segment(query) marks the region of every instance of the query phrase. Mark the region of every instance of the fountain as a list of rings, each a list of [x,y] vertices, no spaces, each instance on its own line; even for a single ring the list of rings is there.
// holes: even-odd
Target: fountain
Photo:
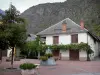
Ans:
[[[43,65],[51,66],[56,65],[55,59],[52,57],[49,58],[45,61],[41,60],[40,64]],[[52,54],[52,52],[50,48],[48,46],[48,49],[47,49],[45,54]]]

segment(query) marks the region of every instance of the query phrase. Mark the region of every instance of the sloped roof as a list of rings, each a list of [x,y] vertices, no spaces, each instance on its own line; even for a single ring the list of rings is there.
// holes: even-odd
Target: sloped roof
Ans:
[[[85,29],[81,29],[80,27],[81,26],[75,23],[75,22],[68,18],[67,18],[63,20],[54,25],[50,26],[50,27],[36,34],[39,35],[48,35],[55,34],[53,35],[58,34],[68,34],[81,33],[89,31],[88,30],[84,28]],[[62,32],[62,23],[65,22],[67,23],[67,27],[66,32]]]

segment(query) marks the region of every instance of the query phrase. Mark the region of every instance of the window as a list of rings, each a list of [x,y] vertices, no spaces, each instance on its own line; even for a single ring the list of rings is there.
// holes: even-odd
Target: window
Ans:
[[[78,43],[78,34],[73,34],[75,35],[71,35],[71,43]]]
[[[41,37],[41,40],[44,45],[46,42],[46,37]]]
[[[58,44],[59,42],[59,37],[57,36],[53,36],[53,44]]]

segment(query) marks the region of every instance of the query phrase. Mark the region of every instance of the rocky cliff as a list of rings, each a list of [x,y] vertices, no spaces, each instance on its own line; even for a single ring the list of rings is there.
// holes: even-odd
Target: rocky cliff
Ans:
[[[52,3],[40,4],[36,6],[34,6],[28,9],[20,15],[25,18],[26,18],[28,23],[27,27],[27,31],[30,33],[36,33],[50,26],[51,25],[52,25],[66,18],[70,18],[71,19],[77,23],[79,24],[80,20],[80,19],[84,19],[85,23],[85,24],[87,27],[91,27],[93,23],[94,24],[95,23],[96,24],[100,23],[100,0],[68,0],[62,3]]]

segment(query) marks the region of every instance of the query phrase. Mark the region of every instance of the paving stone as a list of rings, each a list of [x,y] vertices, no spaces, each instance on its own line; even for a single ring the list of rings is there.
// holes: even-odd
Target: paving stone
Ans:
[[[95,75],[100,75],[100,73],[92,73]]]
[[[95,75],[91,73],[82,73],[80,74],[71,74],[74,75]]]
[[[56,61],[57,65],[55,66],[40,66],[38,70],[39,75],[100,75],[100,61],[91,61],[89,62],[85,61]],[[10,70],[5,71],[2,69],[6,68],[11,67],[10,62],[2,62],[0,65],[0,75],[20,75],[20,71],[19,70],[17,71],[13,70],[15,71],[8,71]],[[26,62],[37,64],[41,63],[40,62],[39,60],[29,59],[21,59],[21,61],[14,61],[14,66],[15,68],[19,68],[19,65]]]

